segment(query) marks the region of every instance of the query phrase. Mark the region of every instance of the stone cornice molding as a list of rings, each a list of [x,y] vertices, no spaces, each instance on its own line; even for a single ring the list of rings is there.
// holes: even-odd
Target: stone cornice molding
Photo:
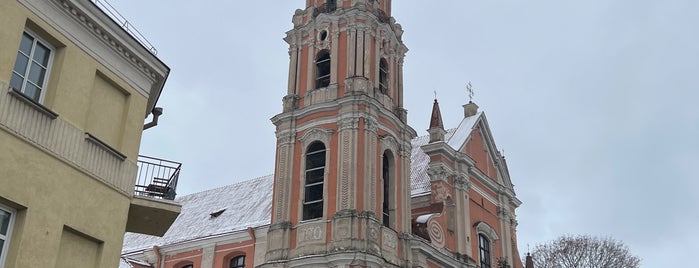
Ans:
[[[278,145],[288,144],[292,144],[295,140],[296,133],[294,131],[288,130],[284,130],[276,133],[277,141]]]
[[[80,23],[98,38],[131,63],[149,77],[156,81],[158,76],[163,76],[163,70],[158,70],[142,59],[147,58],[160,62],[158,58],[153,55],[142,45],[122,29],[110,18],[105,15],[90,15],[86,10],[91,9],[90,13],[97,14],[103,13],[94,5],[87,6],[77,5],[76,1],[64,0],[51,0],[67,14]]]
[[[437,249],[427,241],[421,238],[416,237],[412,236],[410,240],[410,247],[413,252],[413,255],[418,254],[422,254],[426,256],[429,260],[443,267],[459,267],[476,268],[475,264],[469,263],[465,263],[454,258],[453,256],[454,254],[444,249]]]
[[[439,181],[443,181],[448,182],[448,177],[454,175],[455,173],[450,167],[443,163],[439,162],[433,162],[428,165],[427,173],[430,178],[431,183],[432,182]]]
[[[341,115],[339,119],[337,120],[338,126],[338,131],[341,131],[351,129],[358,129],[359,127],[359,120],[362,116],[358,114],[352,114],[350,115]]]

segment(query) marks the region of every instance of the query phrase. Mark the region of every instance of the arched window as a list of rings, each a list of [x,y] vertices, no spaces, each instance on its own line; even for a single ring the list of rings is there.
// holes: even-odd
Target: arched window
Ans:
[[[330,79],[331,61],[330,54],[327,50],[323,50],[318,53],[316,60],[316,82],[315,87],[316,89],[326,87],[330,84]]]
[[[491,259],[490,242],[488,238],[483,234],[479,234],[478,236],[479,246],[479,255],[481,268],[491,268]]]
[[[392,189],[391,181],[392,159],[390,152],[386,151],[383,155],[382,159],[382,173],[383,195],[382,209],[383,219],[382,219],[384,227],[390,227],[391,221],[391,214],[390,209],[392,204],[392,200],[393,196],[391,195]]]
[[[245,255],[241,255],[243,256],[238,256],[231,259],[230,262],[230,268],[244,268],[245,266]]]
[[[313,142],[308,148],[306,152],[305,173],[305,181],[303,207],[303,220],[307,220],[321,218],[323,215],[323,189],[326,155],[326,149],[323,143],[319,142]]]
[[[174,267],[179,268],[194,268],[194,266],[192,262],[190,261],[186,261],[182,263],[178,263],[180,264],[174,266]]]
[[[388,92],[388,66],[387,62],[383,57],[380,61],[379,68],[379,89],[381,93],[387,94]]]

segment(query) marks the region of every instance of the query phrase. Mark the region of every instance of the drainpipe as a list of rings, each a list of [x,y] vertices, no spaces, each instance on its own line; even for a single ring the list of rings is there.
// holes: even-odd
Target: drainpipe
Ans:
[[[248,226],[247,231],[252,239],[253,245],[253,249],[256,242],[256,236],[255,236],[253,228],[249,227]]]
[[[153,250],[156,256],[157,261],[156,268],[163,268],[164,266],[164,258],[162,258],[159,247],[157,246],[153,246]]]
[[[163,108],[159,107],[155,107],[152,111],[153,117],[152,121],[144,125],[143,130],[146,130],[157,125],[159,116],[162,115],[163,111]]]

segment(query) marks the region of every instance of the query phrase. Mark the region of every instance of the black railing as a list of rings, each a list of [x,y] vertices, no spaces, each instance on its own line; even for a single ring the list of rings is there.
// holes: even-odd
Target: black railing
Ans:
[[[324,3],[314,10],[314,12],[313,16],[315,17],[322,13],[330,13],[334,12],[337,8],[337,6],[336,1],[329,1],[325,3]]]
[[[137,164],[138,166],[138,170],[137,179],[135,187],[135,195],[159,199],[174,200],[179,176],[181,168],[181,163],[145,156],[139,156]]]

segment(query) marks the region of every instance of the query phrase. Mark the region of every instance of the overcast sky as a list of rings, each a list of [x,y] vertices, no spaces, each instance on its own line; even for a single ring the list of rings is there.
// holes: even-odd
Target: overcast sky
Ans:
[[[699,247],[699,178],[695,171],[699,161],[699,123],[697,79],[699,70],[699,0],[597,0],[575,1],[547,0],[474,0],[402,1],[393,3],[393,15],[405,30],[404,41],[410,50],[405,61],[405,101],[410,125],[421,135],[427,134],[433,91],[437,91],[445,125],[455,128],[463,115],[461,106],[468,101],[465,85],[471,80],[475,90],[475,102],[485,111],[497,145],[507,158],[510,174],[522,206],[517,210],[520,253],[527,253],[527,244],[541,243],[566,233],[608,236],[624,241],[633,253],[640,256],[644,267],[693,267]],[[112,4],[158,48],[160,58],[173,69],[158,104],[166,109],[158,127],[145,131],[140,153],[184,162],[178,194],[187,194],[273,173],[275,146],[274,128],[269,119],[283,110],[281,100],[286,92],[288,69],[288,46],[282,39],[290,28],[293,11],[306,5],[304,0],[255,1],[109,0]]]

